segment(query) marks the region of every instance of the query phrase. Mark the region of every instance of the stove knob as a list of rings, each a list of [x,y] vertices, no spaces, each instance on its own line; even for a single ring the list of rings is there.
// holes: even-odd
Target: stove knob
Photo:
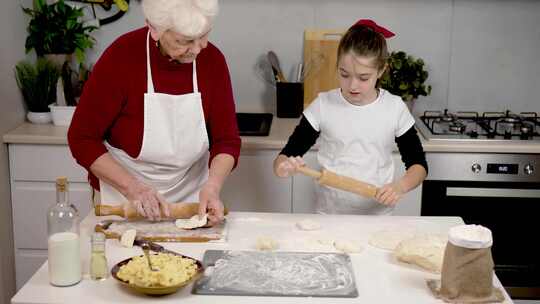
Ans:
[[[474,163],[476,164],[473,164],[471,168],[474,174],[475,173],[479,173],[481,171],[481,167],[478,163]]]
[[[534,168],[532,164],[528,164],[526,165],[525,165],[524,169],[524,173],[527,175],[532,175],[534,172]]]

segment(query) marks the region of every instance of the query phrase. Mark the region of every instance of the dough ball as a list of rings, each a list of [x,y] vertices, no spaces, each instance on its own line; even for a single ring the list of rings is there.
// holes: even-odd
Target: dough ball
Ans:
[[[132,248],[136,235],[136,230],[134,229],[128,229],[121,235],[120,242],[123,247],[125,247]]]
[[[316,221],[308,219],[304,219],[306,220],[302,220],[296,223],[297,228],[301,230],[309,231],[316,230],[320,229],[321,227],[320,223]]]
[[[399,261],[416,265],[426,270],[437,273],[440,273],[442,269],[443,259],[447,241],[445,237],[436,235],[425,235],[421,236],[417,236],[403,241],[399,243],[394,252],[394,256]]]
[[[272,251],[278,248],[279,246],[277,241],[270,237],[266,236],[261,236],[263,237],[258,237],[256,243],[256,248],[259,250],[268,251]]]
[[[207,223],[207,214],[205,214],[200,220],[198,214],[197,214],[188,219],[178,219],[175,221],[175,225],[179,228],[184,229],[193,229],[205,226]]]
[[[404,240],[414,237],[414,233],[410,231],[388,230],[382,230],[372,234],[369,240],[370,245],[381,249],[390,250],[394,250],[399,243]]]
[[[339,251],[346,253],[360,253],[363,249],[363,247],[358,243],[360,242],[349,240],[338,240],[334,242],[334,247]]]

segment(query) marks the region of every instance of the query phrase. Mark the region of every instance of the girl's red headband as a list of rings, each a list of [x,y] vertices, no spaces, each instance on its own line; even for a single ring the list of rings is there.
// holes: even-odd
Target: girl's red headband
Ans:
[[[385,38],[390,38],[394,36],[395,36],[395,34],[387,29],[383,27],[376,24],[373,20],[367,19],[361,19],[352,26],[356,26],[360,25],[365,26],[370,28],[374,31],[380,34]]]

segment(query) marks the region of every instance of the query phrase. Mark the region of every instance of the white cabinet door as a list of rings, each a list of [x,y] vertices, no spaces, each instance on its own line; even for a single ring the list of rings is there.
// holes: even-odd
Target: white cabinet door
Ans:
[[[242,150],[237,167],[227,179],[223,187],[221,195],[222,199],[228,208],[233,211],[272,212],[282,212],[291,213],[291,208],[292,183],[290,179],[282,179],[275,176],[273,172],[273,161],[279,151],[275,150]]]
[[[12,187],[12,201],[14,232],[14,242],[15,248],[22,249],[47,249],[47,211],[50,206],[56,203],[56,191],[54,182],[16,182]],[[69,183],[69,201],[78,209],[81,220],[88,215],[92,206],[91,199],[90,186],[86,183]]]
[[[16,274],[16,289],[19,290],[32,276],[43,264],[48,258],[46,249],[36,250],[32,250],[16,249],[15,252]]]
[[[293,178],[293,213],[316,213],[316,204],[315,181],[311,178],[301,175],[295,175]],[[421,190],[421,185],[419,187],[408,193],[402,198],[394,210],[393,215],[399,215],[420,216]],[[395,152],[393,154],[395,169],[394,179],[399,178],[405,173],[405,168],[399,153]],[[318,170],[320,169],[317,164],[316,155],[316,151],[310,151],[303,156],[307,164],[307,165]]]
[[[81,219],[85,217],[91,209],[90,187],[86,181],[86,171],[77,164],[70,154],[69,148],[65,145],[49,145],[9,144],[10,169],[15,255],[15,264],[17,289],[21,287],[43,263],[47,258],[47,209],[56,202],[55,179],[60,176],[67,176],[69,183],[69,201],[75,205],[79,212]]]

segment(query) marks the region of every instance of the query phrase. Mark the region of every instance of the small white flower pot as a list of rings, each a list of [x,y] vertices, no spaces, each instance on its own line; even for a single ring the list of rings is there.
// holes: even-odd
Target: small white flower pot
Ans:
[[[74,106],[64,106],[50,105],[49,108],[51,109],[52,119],[53,124],[59,126],[69,126],[70,124],[76,107]]]
[[[27,114],[27,118],[29,122],[36,124],[46,124],[50,123],[52,119],[51,114],[51,112],[28,112]]]

